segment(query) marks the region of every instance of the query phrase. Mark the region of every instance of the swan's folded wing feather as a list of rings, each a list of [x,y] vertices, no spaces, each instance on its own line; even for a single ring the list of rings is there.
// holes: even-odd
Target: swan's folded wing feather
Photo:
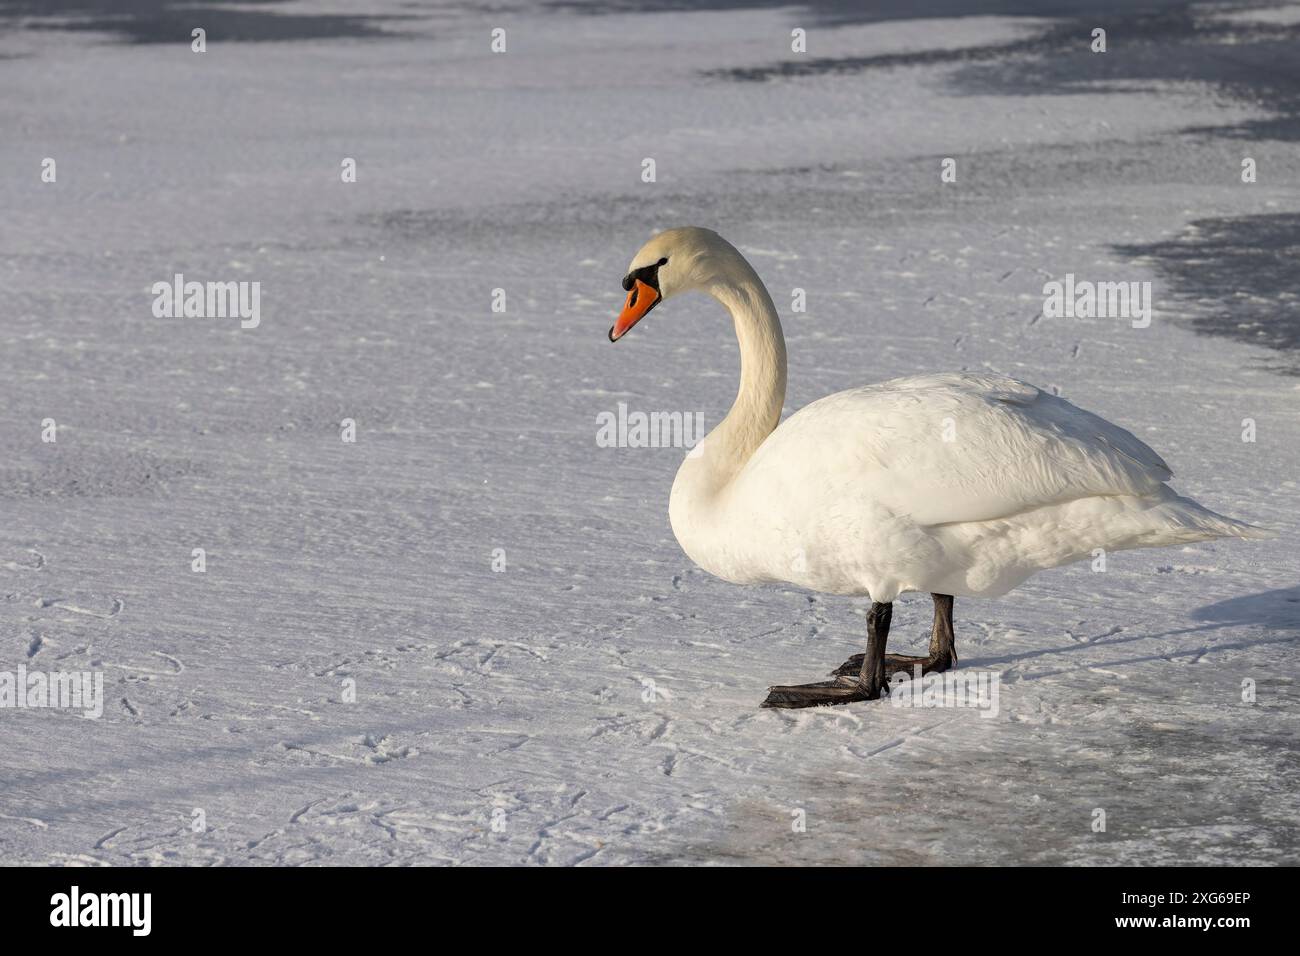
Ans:
[[[1030,385],[1002,377],[955,374],[904,379],[837,393],[810,404],[777,428],[746,465],[744,481],[763,494],[793,493],[813,507],[840,509],[847,499],[857,499],[923,525],[995,519],[1054,503],[1092,496],[1153,496],[1172,475],[1162,458],[1130,432]]]

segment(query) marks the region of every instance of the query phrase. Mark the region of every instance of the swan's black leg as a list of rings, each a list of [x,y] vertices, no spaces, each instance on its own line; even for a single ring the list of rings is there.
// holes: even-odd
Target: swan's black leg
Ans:
[[[923,671],[944,671],[957,666],[957,655],[955,649],[955,637],[952,617],[953,613],[954,599],[952,595],[932,594],[934,605],[934,618],[928,660]]]
[[[892,603],[873,602],[867,616],[868,636],[867,647],[858,676],[858,682],[866,694],[868,699],[878,699],[885,685],[885,651],[892,615]]]
[[[892,613],[892,604],[876,602],[872,606],[867,616],[868,630],[867,653],[857,657],[861,660],[857,674],[844,674],[832,680],[803,685],[770,686],[768,696],[763,703],[763,707],[794,708],[840,704],[851,702],[878,699],[887,688],[884,665],[886,644]]]
[[[916,665],[921,665],[922,673],[941,672],[955,667],[958,663],[955,648],[955,637],[952,618],[954,601],[953,596],[932,593],[934,604],[934,618],[928,656],[924,657],[890,654],[884,655],[884,680],[888,681],[897,672],[901,670],[912,674]],[[835,676],[853,676],[861,673],[866,655],[858,654],[852,656],[831,673]]]

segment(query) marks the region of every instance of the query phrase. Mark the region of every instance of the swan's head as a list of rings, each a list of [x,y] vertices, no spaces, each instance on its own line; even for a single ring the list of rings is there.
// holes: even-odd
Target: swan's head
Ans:
[[[681,292],[708,287],[738,267],[746,267],[743,258],[733,246],[712,230],[698,227],[669,229],[654,236],[634,256],[622,283],[628,294],[624,307],[609,332],[610,342],[616,341],[662,301]]]

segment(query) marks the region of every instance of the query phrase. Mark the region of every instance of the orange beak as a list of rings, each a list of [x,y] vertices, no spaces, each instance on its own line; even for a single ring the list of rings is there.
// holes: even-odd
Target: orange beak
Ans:
[[[609,331],[609,340],[614,343],[625,334],[657,304],[661,295],[652,287],[638,278],[629,293],[624,306],[616,321]]]

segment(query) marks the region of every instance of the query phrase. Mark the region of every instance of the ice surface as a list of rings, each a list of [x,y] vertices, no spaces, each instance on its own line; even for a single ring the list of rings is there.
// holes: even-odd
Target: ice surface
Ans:
[[[848,4],[689,11],[659,4],[455,6],[285,4],[207,9],[209,52],[190,52],[191,10],[108,18],[90,1],[55,20],[2,1],[0,67],[0,444],[0,669],[103,670],[108,701],[102,720],[56,710],[0,710],[0,862],[73,864],[808,863],[1297,863],[1296,683],[1300,622],[1300,379],[1294,373],[1300,208],[1295,19],[1167,4],[1142,17],[1109,7],[1110,52],[1094,56],[1077,5],[1016,3],[887,5],[868,18]],[[616,409],[700,411],[712,427],[735,395],[736,348],[722,312],[704,297],[669,302],[615,347],[606,340],[627,260],[654,229],[689,223],[717,228],[749,256],[783,313],[791,361],[788,411],[837,389],[918,372],[995,369],[1052,390],[1132,430],[1171,463],[1177,489],[1218,511],[1279,530],[1278,539],[1110,555],[1105,574],[1081,565],[1044,573],[1002,600],[956,602],[961,666],[1001,673],[1000,715],[868,705],[799,713],[759,710],[767,684],[814,680],[863,646],[863,604],[780,587],[736,588],[693,569],[669,531],[666,501],[681,449],[597,447],[597,414]],[[1065,275],[1156,282],[1156,321],[1041,319],[1043,282]],[[150,286],[174,275],[262,282],[262,321],[154,318]],[[930,600],[914,595],[895,608],[894,650],[923,646]],[[940,184],[939,159],[957,157],[958,183]],[[805,58],[789,53],[793,27],[809,31]],[[507,54],[488,52],[495,26],[507,28]],[[1257,159],[1259,182],[1240,182],[1242,157]],[[358,160],[358,182],[339,182],[343,157]],[[808,313],[789,312],[793,287],[807,290]],[[640,182],[642,158],[656,159],[658,182]],[[39,181],[45,156],[57,159],[57,183]],[[357,421],[357,443],[340,442],[341,419]],[[57,420],[57,444],[40,442],[44,418]]]

